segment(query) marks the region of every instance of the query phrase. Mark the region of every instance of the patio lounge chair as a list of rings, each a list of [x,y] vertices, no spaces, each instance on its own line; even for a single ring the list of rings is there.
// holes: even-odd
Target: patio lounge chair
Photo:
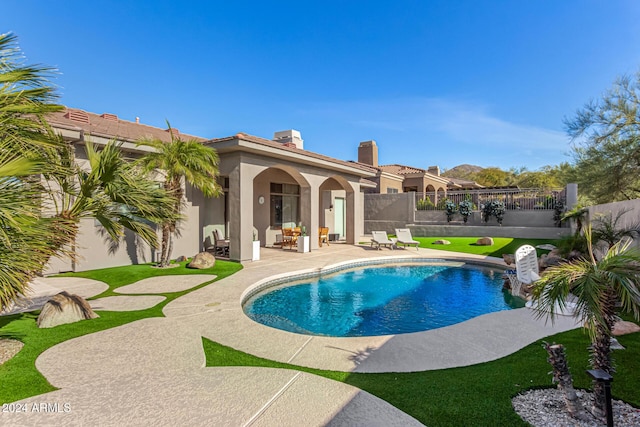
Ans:
[[[382,246],[388,246],[392,251],[396,243],[396,239],[389,239],[385,231],[372,231],[372,235],[371,244],[372,247],[377,246],[377,249],[380,250]]]
[[[398,244],[402,244],[406,248],[407,245],[411,246],[415,245],[417,251],[419,246],[420,242],[413,239],[411,233],[409,229],[395,229]]]

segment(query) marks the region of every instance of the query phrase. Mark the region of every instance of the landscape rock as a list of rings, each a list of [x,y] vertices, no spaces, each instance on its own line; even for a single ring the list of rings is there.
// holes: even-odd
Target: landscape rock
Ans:
[[[214,255],[210,253],[206,252],[201,252],[194,256],[193,260],[187,265],[188,268],[199,269],[205,269],[210,268],[214,266],[216,260]]]
[[[58,294],[53,296],[43,307],[37,321],[37,326],[41,328],[51,328],[62,324],[73,323],[82,320],[93,319],[99,317],[93,310],[87,301],[80,296],[63,291]]]
[[[546,268],[560,264],[564,259],[559,255],[557,251],[554,250],[547,254],[542,254],[539,260],[539,269],[542,270],[546,269]]]
[[[478,239],[476,243],[476,245],[481,246],[490,246],[494,245],[494,242],[492,238],[490,237],[483,237],[479,239]]]
[[[441,239],[433,242],[433,244],[443,245],[447,245],[451,244],[451,242],[447,240],[443,239]]]
[[[175,261],[179,263],[182,262],[186,261],[187,259],[187,257],[183,255],[182,255],[178,257],[177,257]]]
[[[504,261],[507,265],[511,265],[515,263],[515,258],[514,254],[503,254],[502,256]]]
[[[618,336],[638,332],[640,332],[640,326],[632,322],[620,320],[614,324],[612,331],[613,335]]]

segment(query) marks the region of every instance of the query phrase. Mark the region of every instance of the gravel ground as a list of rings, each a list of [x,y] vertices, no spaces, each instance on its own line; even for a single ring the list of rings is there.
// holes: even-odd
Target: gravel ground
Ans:
[[[595,418],[591,421],[580,421],[571,417],[566,410],[561,392],[556,389],[541,389],[537,390],[530,390],[515,397],[512,401],[515,410],[521,418],[535,427],[602,427],[607,423],[598,421]],[[640,410],[620,401],[613,400],[614,426],[636,427],[640,426]],[[591,393],[578,391],[578,395],[586,409],[591,406]]]
[[[2,364],[10,359],[21,350],[24,345],[21,341],[10,339],[0,339],[0,364]]]

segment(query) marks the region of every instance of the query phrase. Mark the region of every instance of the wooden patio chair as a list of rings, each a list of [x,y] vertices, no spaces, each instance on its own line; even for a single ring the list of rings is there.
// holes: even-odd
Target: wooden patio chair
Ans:
[[[329,247],[329,228],[327,227],[319,227],[318,237],[319,239],[319,245],[321,248],[324,241]]]

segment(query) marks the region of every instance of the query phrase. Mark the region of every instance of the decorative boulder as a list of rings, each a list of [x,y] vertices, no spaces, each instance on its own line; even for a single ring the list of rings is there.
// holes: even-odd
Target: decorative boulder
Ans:
[[[187,260],[187,257],[183,255],[180,256],[176,258],[176,262],[179,262],[177,263],[183,262]]]
[[[515,263],[515,259],[514,254],[503,254],[502,256],[504,261],[507,265],[511,265]]]
[[[194,256],[192,260],[187,266],[188,268],[199,269],[206,269],[210,268],[214,266],[216,260],[214,255],[210,253],[206,252],[201,252]]]
[[[479,239],[478,239],[476,243],[476,245],[481,246],[490,246],[494,245],[494,242],[492,238],[490,237],[483,237]]]
[[[613,335],[618,336],[627,334],[631,333],[640,332],[640,326],[632,322],[626,321],[619,321],[614,324],[612,331]]]
[[[93,319],[99,317],[93,310],[87,301],[83,298],[77,295],[68,293],[63,291],[50,299],[43,307],[37,321],[37,326],[41,328],[51,328],[62,324],[73,323],[82,320]]]
[[[451,242],[447,240],[441,239],[442,240],[437,240],[432,243],[434,244],[443,245],[447,245],[451,244]]]
[[[548,254],[542,254],[539,260],[539,269],[542,270],[546,269],[546,268],[560,264],[563,260],[558,254],[557,252],[553,251]]]

